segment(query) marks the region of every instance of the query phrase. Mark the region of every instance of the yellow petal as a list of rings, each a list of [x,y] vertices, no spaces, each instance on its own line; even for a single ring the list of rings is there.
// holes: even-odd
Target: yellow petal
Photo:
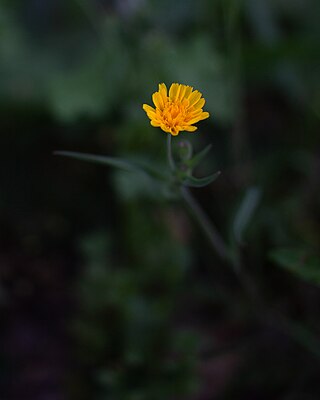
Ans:
[[[184,96],[187,100],[192,92],[193,88],[194,87],[189,86],[187,86],[186,89]]]
[[[187,87],[186,85],[180,85],[179,100],[182,101],[183,101]]]
[[[172,127],[170,131],[170,132],[173,136],[177,136],[179,133],[179,129],[176,128],[178,127]]]
[[[191,132],[195,132],[193,131],[197,130],[197,127],[195,126],[185,126],[182,128],[186,131]]]
[[[204,98],[200,98],[197,103],[196,103],[192,106],[196,109],[202,109],[205,103],[205,99]]]
[[[167,96],[167,88],[165,84],[166,83],[163,83],[159,84],[159,92],[163,95]]]
[[[196,116],[190,120],[189,119],[188,124],[192,125],[193,124],[199,122],[201,120],[203,120],[209,117],[209,113],[207,112],[202,112],[202,113]]]
[[[142,104],[144,105],[142,107],[144,111],[148,114],[150,114],[148,113],[152,114],[156,115],[156,110],[152,107],[146,104]]]
[[[164,106],[164,102],[162,97],[159,92],[155,92],[152,96],[153,104],[154,102],[155,106],[161,110],[163,110]]]
[[[179,84],[175,83],[173,83],[170,88],[169,91],[169,97],[171,101],[174,101],[176,98],[179,87]]]
[[[203,111],[201,110],[203,109],[193,109],[192,111],[188,112],[187,116],[186,116],[185,120],[189,123],[189,121],[200,116]]]
[[[199,91],[195,90],[197,91],[195,91],[190,95],[189,100],[189,105],[190,107],[197,103],[200,99],[202,95]]]
[[[207,112],[202,112],[201,117],[200,121],[201,120],[203,120],[209,118],[210,114]]]
[[[165,84],[164,83],[160,83],[162,84],[159,84],[159,92],[165,104],[167,101],[167,88]]]
[[[176,92],[175,99],[176,101],[180,99],[180,93],[182,86],[183,85],[179,84],[177,90],[177,94]]]
[[[161,129],[165,132],[170,133],[171,132],[169,128],[164,124],[161,124]]]

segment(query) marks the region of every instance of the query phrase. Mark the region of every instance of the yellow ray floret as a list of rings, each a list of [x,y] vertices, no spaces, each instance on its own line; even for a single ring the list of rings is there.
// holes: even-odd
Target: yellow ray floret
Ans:
[[[196,90],[193,90],[193,87],[176,83],[172,84],[169,90],[169,94],[165,84],[161,83],[159,86],[159,90],[152,95],[152,98],[155,108],[143,103],[143,108],[150,120],[151,125],[155,127],[159,127],[165,132],[170,133],[175,136],[179,134],[180,131],[185,131],[192,132],[198,128],[192,125],[198,122],[209,117],[209,113],[203,111],[205,100],[200,92]]]

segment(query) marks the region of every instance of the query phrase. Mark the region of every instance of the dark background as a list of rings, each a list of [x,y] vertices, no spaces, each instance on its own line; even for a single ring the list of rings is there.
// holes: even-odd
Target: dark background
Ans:
[[[4,400],[87,400],[240,399],[314,400],[320,398],[319,368],[320,358],[320,258],[320,173],[319,121],[320,113],[320,2],[316,0],[95,0],[2,0],[0,4],[0,263],[0,398]],[[197,151],[212,142],[213,148],[196,172],[198,176],[220,169],[223,173],[215,183],[192,192],[242,262],[238,272],[219,259],[179,200],[169,198],[164,188],[136,174],[52,155],[54,150],[69,150],[129,158],[157,164],[161,170],[166,170],[165,133],[151,127],[141,105],[149,102],[159,82],[189,84],[202,92],[211,118],[199,124],[198,132],[177,137],[191,140]]]

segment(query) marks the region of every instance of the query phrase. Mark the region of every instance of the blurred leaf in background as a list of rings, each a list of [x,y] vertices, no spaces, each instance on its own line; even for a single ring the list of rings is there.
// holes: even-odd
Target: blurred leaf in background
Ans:
[[[308,282],[313,283],[318,286],[320,285],[320,259],[316,255],[311,253],[305,249],[288,249],[283,249],[273,250],[270,254],[271,259],[275,262],[281,267],[286,269],[294,274],[298,277]]]
[[[0,183],[0,244],[1,314],[0,391],[5,399],[33,398],[120,399],[248,399],[315,400],[320,397],[318,347],[319,322],[318,251],[320,247],[319,122],[320,1],[316,0],[164,0],[29,0],[3,0],[0,5]],[[214,254],[176,197],[164,186],[135,171],[122,171],[51,155],[56,149],[108,157],[108,163],[128,157],[135,166],[144,166],[166,173],[165,135],[152,129],[141,108],[160,82],[179,82],[197,87],[203,93],[210,116],[196,134],[186,136],[198,152],[211,143],[212,147],[194,173],[199,178],[221,169],[219,180],[205,188],[193,188],[193,193],[238,256],[244,276],[252,283],[260,301],[252,300],[235,274]]]

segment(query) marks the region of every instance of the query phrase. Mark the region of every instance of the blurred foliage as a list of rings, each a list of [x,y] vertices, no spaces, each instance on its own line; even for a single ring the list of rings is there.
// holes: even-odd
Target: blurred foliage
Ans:
[[[139,267],[118,265],[112,266],[112,258],[107,250],[110,239],[103,234],[85,238],[81,247],[85,258],[85,270],[79,284],[80,308],[82,313],[74,323],[74,329],[79,341],[79,355],[87,367],[100,365],[92,381],[100,387],[101,396],[118,399],[159,399],[178,394],[186,394],[196,388],[194,369],[196,350],[196,336],[183,330],[178,330],[172,326],[176,300],[181,292],[182,277],[187,254],[181,249],[173,247],[164,231],[162,235],[158,229],[157,245],[156,249],[150,242],[150,247],[139,260]],[[134,226],[140,226],[138,244],[140,248],[150,230],[153,238],[154,225],[144,223]],[[87,382],[88,368],[86,371],[82,382]],[[76,388],[81,393],[81,386]],[[135,210],[135,218],[139,210]]]
[[[48,398],[140,400],[149,399],[319,399],[320,391],[318,379],[319,357],[319,310],[320,186],[319,182],[320,50],[320,2],[316,0],[109,0],[3,0],[0,4],[0,108],[1,117],[0,278],[1,341],[6,345],[0,355],[1,385],[5,399]],[[241,271],[233,271],[216,257],[177,199],[171,198],[165,187],[136,172],[120,171],[51,155],[54,150],[76,151],[114,157],[127,157],[137,164],[156,166],[165,173],[165,135],[150,126],[140,106],[149,100],[159,82],[180,82],[194,86],[203,93],[211,118],[201,124],[196,134],[188,136],[197,151],[212,143],[212,148],[195,172],[200,177],[221,169],[223,175],[206,189],[195,189],[194,193],[236,253],[243,267]]]
[[[303,249],[295,249],[280,249],[274,250],[271,254],[271,258],[282,267],[283,267],[294,273],[299,277],[314,284],[319,285],[320,283],[320,259],[314,255],[307,251]]]

